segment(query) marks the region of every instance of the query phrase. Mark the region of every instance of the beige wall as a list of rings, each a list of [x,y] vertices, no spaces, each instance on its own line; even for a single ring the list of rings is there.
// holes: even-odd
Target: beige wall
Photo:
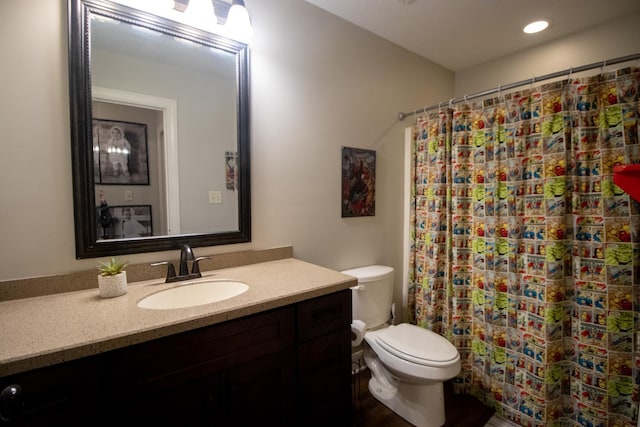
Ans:
[[[450,97],[453,90],[453,73],[320,10],[302,0],[247,0],[255,30],[251,61],[252,167],[253,242],[247,244],[196,249],[198,255],[292,245],[297,258],[340,270],[377,262],[401,268],[402,238],[402,184],[403,132],[409,121],[397,122],[397,112]],[[0,158],[0,280],[57,274],[94,268],[96,260],[75,260],[68,93],[66,0],[1,0],[0,5],[0,50],[4,55],[0,71],[0,124],[3,154]],[[377,211],[375,217],[342,219],[340,215],[340,147],[344,145],[377,150]],[[133,264],[177,257],[177,251],[126,256]]]

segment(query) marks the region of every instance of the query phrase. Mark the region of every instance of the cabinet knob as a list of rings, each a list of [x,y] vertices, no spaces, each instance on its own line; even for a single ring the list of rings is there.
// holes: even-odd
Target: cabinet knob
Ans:
[[[22,404],[22,395],[21,386],[13,384],[5,387],[0,394],[0,421],[4,422],[8,422],[15,416],[19,415]]]

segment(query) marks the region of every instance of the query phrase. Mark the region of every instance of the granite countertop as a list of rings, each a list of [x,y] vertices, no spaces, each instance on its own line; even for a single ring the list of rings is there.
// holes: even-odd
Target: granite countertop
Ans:
[[[189,308],[162,310],[143,309],[136,306],[141,299],[155,292],[182,285],[178,283],[165,284],[163,279],[129,283],[127,295],[106,299],[99,297],[97,285],[92,289],[0,302],[0,377],[83,357],[252,314],[349,288],[357,284],[356,279],[336,271],[292,258],[242,266],[203,272],[203,278],[240,281],[250,286],[247,292],[227,300]]]

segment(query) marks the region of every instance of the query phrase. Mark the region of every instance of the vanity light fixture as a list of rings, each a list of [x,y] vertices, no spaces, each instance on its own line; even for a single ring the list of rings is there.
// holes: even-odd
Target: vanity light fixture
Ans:
[[[531,34],[540,32],[546,29],[549,25],[549,21],[545,20],[537,20],[539,21],[532,22],[527,25],[523,28],[523,32],[528,33],[526,34]]]
[[[248,43],[253,34],[250,18],[244,0],[113,0],[113,1],[141,10],[211,32],[221,34],[242,42]]]
[[[235,39],[246,42],[252,37],[253,33],[250,18],[244,0],[232,0],[230,4],[228,0],[175,0],[175,5],[174,9],[184,11],[185,21],[193,25],[206,29],[215,31],[216,26],[223,34]]]

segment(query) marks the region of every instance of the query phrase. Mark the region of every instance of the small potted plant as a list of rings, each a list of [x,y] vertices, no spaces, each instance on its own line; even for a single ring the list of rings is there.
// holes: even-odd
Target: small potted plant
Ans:
[[[125,294],[127,291],[127,280],[125,268],[129,263],[120,259],[121,258],[112,257],[108,262],[100,262],[98,268],[99,273],[98,278],[100,296],[104,298],[109,298],[119,296]]]

